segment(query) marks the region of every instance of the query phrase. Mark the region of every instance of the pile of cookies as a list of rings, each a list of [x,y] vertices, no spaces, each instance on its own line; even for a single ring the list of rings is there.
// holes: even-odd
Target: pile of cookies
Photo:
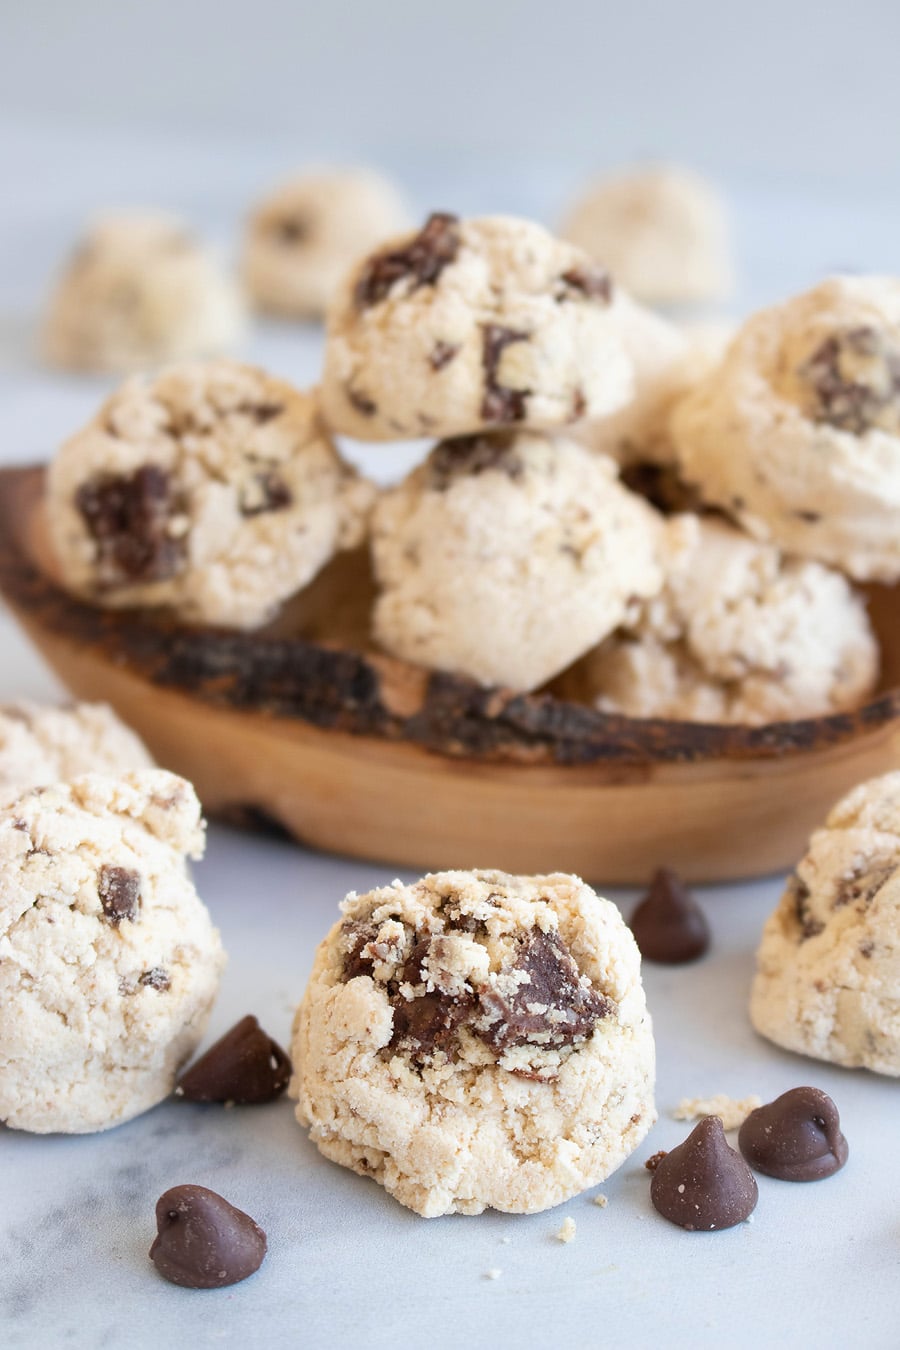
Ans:
[[[602,710],[634,716],[759,724],[837,712],[863,703],[878,681],[878,647],[856,582],[900,577],[900,548],[892,522],[900,467],[900,284],[877,278],[837,278],[748,320],[728,346],[692,341],[674,323],[634,301],[591,256],[527,221],[504,217],[465,220],[437,212],[420,228],[359,259],[339,285],[329,310],[321,386],[304,394],[258,370],[227,361],[182,366],[126,382],[58,453],[48,474],[48,519],[62,579],[76,594],[110,606],[165,606],[186,622],[252,630],[266,623],[340,551],[368,541],[377,594],[370,622],[373,642],[406,662],[516,691],[538,690],[554,680]],[[369,444],[426,437],[436,443],[404,481],[380,492],[344,461],[334,439],[338,434]]]

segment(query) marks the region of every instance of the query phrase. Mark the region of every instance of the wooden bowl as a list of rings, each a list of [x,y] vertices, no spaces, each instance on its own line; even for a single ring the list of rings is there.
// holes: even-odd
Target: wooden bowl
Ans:
[[[693,881],[756,876],[792,866],[812,829],[850,785],[900,765],[900,599],[894,589],[872,588],[869,605],[883,648],[885,690],[855,712],[754,728],[614,717],[554,694],[516,695],[406,665],[369,649],[366,626],[373,587],[364,551],[337,558],[270,628],[252,635],[180,626],[158,613],[103,610],[78,602],[58,586],[42,526],[42,469],[0,470],[0,588],[19,623],[76,698],[107,701],[145,740],[159,761],[193,781],[208,812],[249,821],[274,821],[299,840],[318,848],[418,869],[482,866],[525,872],[573,871],[602,884],[644,883],[656,864],[668,864]]]

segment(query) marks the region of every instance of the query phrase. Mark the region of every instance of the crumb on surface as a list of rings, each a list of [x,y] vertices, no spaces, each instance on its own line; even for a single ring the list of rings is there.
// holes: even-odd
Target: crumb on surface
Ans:
[[[655,1172],[660,1163],[667,1153],[667,1150],[659,1150],[647,1158],[644,1165],[647,1171]]]
[[[556,1234],[556,1238],[561,1242],[566,1244],[572,1242],[575,1238],[577,1229],[575,1221],[571,1217],[567,1217]]]
[[[734,1099],[722,1093],[709,1097],[683,1098],[672,1112],[673,1119],[682,1121],[697,1120],[711,1116],[720,1116],[725,1131],[738,1129],[750,1113],[762,1104],[759,1096],[753,1094],[741,1099]]]
[[[606,1208],[608,1204],[608,1197],[601,1193],[593,1197],[592,1203],[596,1206],[602,1208]]]
[[[496,1280],[500,1278],[502,1274],[502,1269],[494,1267],[489,1269],[485,1273],[485,1278],[489,1280]]]

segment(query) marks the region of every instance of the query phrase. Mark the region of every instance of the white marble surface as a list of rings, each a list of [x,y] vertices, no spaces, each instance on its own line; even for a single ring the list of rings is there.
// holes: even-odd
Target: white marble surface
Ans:
[[[645,983],[658,1034],[660,1122],[629,1164],[602,1187],[609,1207],[596,1207],[588,1194],[544,1215],[420,1220],[372,1185],[322,1160],[294,1123],[289,1102],[229,1111],[172,1102],[108,1134],[77,1139],[0,1132],[0,1309],[3,1343],[11,1347],[204,1345],[265,1346],[593,1346],[609,1340],[626,1347],[766,1345],[896,1347],[900,1341],[900,1223],[896,1201],[897,1082],[820,1066],[779,1052],[755,1037],[746,1019],[746,1000],[760,924],[779,893],[778,879],[702,891],[715,933],[713,952],[697,966],[671,970],[647,966]],[[38,459],[91,411],[105,383],[50,376],[33,363],[29,343],[47,271],[84,209],[119,174],[137,179],[133,163],[109,138],[61,151],[66,136],[0,135],[5,168],[41,165],[21,195],[0,212],[0,461]],[[762,1178],[754,1221],[724,1233],[691,1236],[663,1222],[650,1207],[644,1159],[687,1133],[669,1114],[681,1096],[756,1092],[765,1099],[807,1081],[833,1093],[852,1151],[846,1170],[820,1185],[794,1186]],[[314,953],[343,893],[389,880],[390,868],[317,855],[289,844],[213,828],[197,881],[221,928],[231,959],[209,1037],[251,1010],[284,1041]],[[737,192],[746,302],[800,286],[835,263],[900,269],[896,203],[813,202],[790,190],[762,195],[745,186]],[[219,1292],[187,1292],[163,1283],[147,1260],[156,1197],[168,1186],[187,1181],[209,1185],[251,1213],[269,1234],[270,1253],[260,1273],[242,1285]],[[175,199],[225,239],[241,181],[256,181],[259,162],[249,157],[210,175],[206,197],[188,196],[185,153],[178,147],[143,156],[142,196]],[[252,334],[246,353],[301,381],[316,373],[317,335],[273,325]],[[56,686],[5,616],[0,616],[0,696],[52,696]],[[548,180],[503,186],[508,202],[551,218],[556,203]],[[441,194],[441,202],[478,203],[485,185],[466,181]],[[577,1221],[577,1240],[566,1247],[553,1237],[566,1216]],[[421,203],[432,189],[419,179]]]

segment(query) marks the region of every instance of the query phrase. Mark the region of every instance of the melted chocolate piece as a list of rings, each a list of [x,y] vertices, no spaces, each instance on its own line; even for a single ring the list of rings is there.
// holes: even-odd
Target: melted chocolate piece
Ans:
[[[799,1087],[786,1092],[773,1101],[752,1111],[741,1127],[738,1140],[740,1150],[746,1160],[756,1171],[782,1180],[802,1182],[818,1180],[830,1176],[845,1165],[849,1151],[847,1141],[841,1131],[839,1113],[832,1099],[821,1090],[811,1087]]]
[[[98,570],[102,584],[112,586],[132,582],[150,582],[164,580],[178,573],[185,555],[185,539],[169,537],[168,528],[175,506],[169,474],[157,466],[147,464],[130,476],[101,474],[82,485],[76,493],[75,502],[96,545]]]
[[[284,412],[284,404],[273,402],[252,403],[248,402],[239,405],[235,410],[251,418],[259,425],[263,425],[275,419]]]
[[[820,934],[824,928],[824,923],[814,916],[810,905],[811,893],[805,882],[796,874],[792,874],[787,885],[787,893],[793,905],[796,917],[801,930],[801,940],[805,941]]]
[[[377,253],[368,260],[359,277],[353,294],[357,308],[364,309],[379,303],[387,296],[396,282],[402,279],[411,279],[410,292],[426,285],[434,285],[445,267],[454,261],[460,245],[459,219],[450,213],[433,213],[416,236],[402,248]]]
[[[160,1274],[171,1283],[190,1288],[221,1288],[244,1280],[259,1268],[266,1254],[267,1244],[266,1234],[249,1215],[233,1206],[221,1196],[205,1187],[187,1184],[174,1187],[164,1193],[156,1204],[157,1235],[148,1253]]]
[[[292,504],[293,498],[291,491],[276,472],[270,470],[258,473],[243,487],[240,497],[240,510],[244,518],[285,509]]]
[[[684,1142],[667,1153],[658,1162],[651,1179],[651,1200],[658,1212],[671,1222],[689,1231],[709,1231],[727,1228],[745,1220],[754,1209],[758,1198],[757,1184],[745,1161],[726,1141],[721,1119],[714,1116],[701,1120]]]
[[[514,964],[503,971],[503,975],[526,974],[528,982],[518,984],[514,994],[501,993],[495,986],[484,989],[480,996],[482,1014],[478,1026],[478,1035],[499,1051],[522,1045],[570,1045],[591,1035],[597,1022],[614,1011],[612,1003],[581,978],[577,965],[557,934],[535,930],[523,945],[523,951]]]
[[[841,880],[833,901],[833,908],[838,909],[861,901],[865,905],[869,905],[881,889],[894,874],[897,868],[890,863]]]
[[[601,301],[605,304],[609,304],[612,298],[612,279],[609,273],[601,266],[580,265],[570,269],[562,275],[562,280],[568,288],[576,290],[589,299]]]
[[[498,324],[484,324],[483,330],[482,362],[485,374],[485,390],[480,411],[485,421],[492,424],[509,424],[523,420],[526,414],[526,399],[532,391],[513,389],[500,384],[497,378],[499,367],[504,351],[512,344],[530,340],[530,333],[511,329]]]
[[[273,222],[270,228],[280,243],[291,246],[307,241],[312,233],[311,223],[308,217],[298,214],[290,216],[284,216]]]
[[[97,888],[100,901],[106,921],[113,927],[118,927],[123,920],[136,921],[139,916],[141,897],[141,878],[139,872],[119,866],[103,865],[99,871]]]
[[[155,967],[142,973],[139,978],[139,984],[146,987],[149,987],[159,992],[165,992],[171,987],[171,980],[167,972],[163,969],[159,967]]]
[[[648,894],[635,909],[631,917],[630,926],[644,959],[663,964],[682,964],[694,961],[706,953],[710,944],[710,929],[705,915],[675,872],[667,868],[659,868],[653,876]]]
[[[676,466],[636,460],[625,464],[620,473],[621,482],[632,491],[644,497],[663,514],[668,515],[689,511],[698,514],[704,511],[698,492],[681,478]]]
[[[433,449],[428,461],[429,486],[440,491],[445,490],[456,477],[475,476],[490,470],[502,471],[514,480],[520,478],[523,470],[521,461],[513,450],[513,437],[501,434],[489,436],[475,435],[448,439],[441,442]]]
[[[204,1102],[233,1102],[239,1104],[259,1104],[272,1101],[285,1091],[291,1075],[291,1064],[287,1055],[276,1042],[265,1033],[253,1014],[241,1019],[197,1060],[179,1080],[176,1093],[191,1101]]]
[[[893,423],[900,417],[900,351],[872,327],[860,326],[827,337],[798,370],[798,375],[808,386],[813,396],[815,419],[854,434],[861,434],[880,423],[886,411],[896,407]]]
[[[456,356],[460,350],[459,346],[442,341],[437,341],[429,356],[429,363],[434,371],[439,371],[449,364]]]

